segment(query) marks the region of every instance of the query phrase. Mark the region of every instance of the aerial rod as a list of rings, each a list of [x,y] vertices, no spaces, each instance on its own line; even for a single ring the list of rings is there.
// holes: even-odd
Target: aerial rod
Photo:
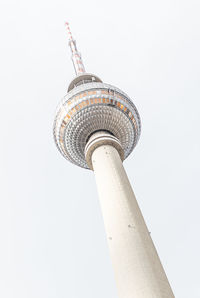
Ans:
[[[85,69],[81,56],[80,52],[78,52],[76,45],[76,41],[73,39],[72,34],[70,29],[69,24],[68,22],[65,23],[66,27],[68,36],[69,43],[70,49],[71,47],[72,56],[72,60],[74,67],[76,75],[78,75],[84,73],[85,73]]]

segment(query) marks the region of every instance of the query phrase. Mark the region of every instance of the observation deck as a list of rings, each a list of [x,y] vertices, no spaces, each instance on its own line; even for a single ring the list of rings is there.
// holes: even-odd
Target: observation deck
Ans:
[[[85,159],[85,147],[90,136],[97,131],[107,131],[116,137],[119,141],[124,152],[124,159],[126,159],[138,142],[141,127],[139,114],[135,106],[129,97],[122,91],[116,87],[104,83],[95,75],[84,73],[76,77],[69,86],[67,95],[62,100],[58,106],[54,123],[54,136],[56,144],[59,150],[66,159],[79,166],[88,169],[89,167]]]

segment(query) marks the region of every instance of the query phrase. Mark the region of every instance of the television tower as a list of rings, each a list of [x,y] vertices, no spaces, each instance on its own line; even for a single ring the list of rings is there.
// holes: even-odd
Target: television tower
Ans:
[[[174,296],[144,220],[123,165],[123,160],[127,158],[138,142],[141,127],[139,114],[131,99],[121,90],[111,85],[103,83],[97,76],[86,72],[80,54],[77,49],[75,41],[72,36],[68,23],[66,23],[74,68],[77,76],[73,79],[68,88],[68,92],[59,105],[57,111],[54,124],[54,136],[57,147],[65,158],[76,165],[84,168],[93,170],[95,175],[111,258],[118,291],[119,298],[170,298]]]

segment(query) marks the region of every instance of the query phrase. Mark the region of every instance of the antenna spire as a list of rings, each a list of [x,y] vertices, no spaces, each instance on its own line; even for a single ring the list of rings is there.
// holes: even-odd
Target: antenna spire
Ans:
[[[69,24],[68,22],[65,23],[66,27],[69,41],[69,45],[71,49],[72,55],[72,59],[76,75],[78,75],[86,72],[85,71],[84,65],[82,60],[81,55],[78,51],[76,45],[76,41],[73,39],[72,34],[70,29]]]

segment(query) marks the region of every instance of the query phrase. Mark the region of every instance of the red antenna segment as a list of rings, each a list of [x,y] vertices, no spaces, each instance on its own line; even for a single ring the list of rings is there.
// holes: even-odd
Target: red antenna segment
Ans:
[[[68,36],[69,44],[69,45],[71,49],[72,55],[72,59],[75,71],[77,75],[84,73],[85,73],[85,70],[84,65],[82,61],[81,55],[78,51],[76,45],[76,41],[73,39],[72,34],[70,29],[69,24],[68,22],[65,23],[66,27]]]

